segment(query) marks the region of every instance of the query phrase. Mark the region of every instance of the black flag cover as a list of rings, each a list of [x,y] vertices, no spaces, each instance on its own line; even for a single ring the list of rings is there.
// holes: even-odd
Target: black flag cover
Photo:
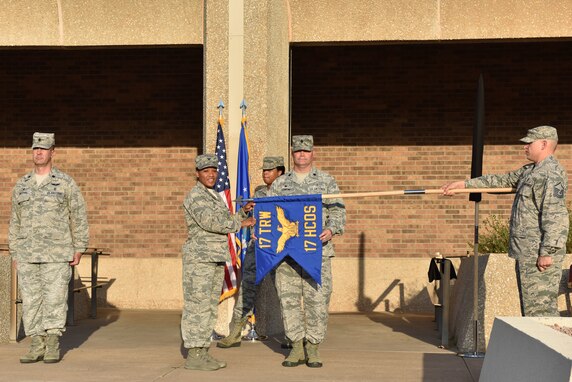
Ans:
[[[471,169],[471,178],[482,176],[482,168],[484,145],[484,87],[482,73],[479,78],[478,85],[476,108],[476,117],[473,132],[472,158]],[[469,200],[479,203],[482,198],[482,193],[471,193],[469,196]]]

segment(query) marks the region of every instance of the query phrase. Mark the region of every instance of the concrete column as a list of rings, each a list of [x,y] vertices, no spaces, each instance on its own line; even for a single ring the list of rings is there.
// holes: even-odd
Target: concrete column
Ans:
[[[247,101],[248,133],[250,145],[250,175],[253,188],[262,182],[260,169],[263,157],[267,155],[282,155],[288,161],[289,118],[289,13],[286,1],[254,0],[204,0],[204,147],[206,152],[213,153],[216,133],[217,106],[221,98],[225,104],[225,125],[224,130],[227,147],[229,171],[233,180],[236,172],[241,115],[240,104],[243,98]],[[231,303],[221,304],[216,331],[223,334],[228,331],[223,322],[231,318]],[[273,296],[265,305],[279,313],[275,293],[263,286],[263,296]],[[259,321],[260,326],[270,333],[275,331],[271,326]],[[279,316],[270,318],[272,322],[282,323]],[[233,181],[233,195],[235,185]]]
[[[226,107],[224,116],[226,120],[229,98],[229,0],[204,0],[204,7],[204,77],[204,106],[203,147],[205,152],[214,153],[214,147],[216,135],[216,123],[218,115],[217,106],[221,98]],[[229,126],[229,121],[225,120],[225,138],[229,140],[227,127]]]
[[[261,184],[261,176],[260,169],[263,157],[267,155],[283,155],[288,162],[289,118],[289,14],[287,1],[253,0],[245,0],[245,24],[244,87],[245,97],[249,104],[248,111],[250,150],[250,158],[251,184]]]
[[[250,144],[250,164],[251,186],[262,184],[261,173],[262,158],[269,155],[273,156],[284,155],[288,169],[289,129],[289,25],[287,1],[253,0],[244,0],[245,5],[244,38],[245,53],[244,58],[244,86],[245,98],[248,103],[248,132]],[[256,304],[257,332],[262,335],[274,335],[280,338],[284,335],[280,308],[273,281],[268,276],[260,285]]]
[[[243,98],[247,100],[248,130],[250,145],[250,169],[252,186],[261,183],[260,167],[263,157],[267,155],[282,155],[288,158],[289,114],[289,14],[286,1],[254,0],[205,0],[204,55],[204,146],[207,152],[213,152],[216,133],[217,106],[221,98],[225,104],[225,136],[227,145],[230,174],[236,174],[236,162],[241,115],[240,104]]]
[[[8,252],[0,252],[0,343],[8,343],[10,339],[10,327],[11,301],[11,258]]]

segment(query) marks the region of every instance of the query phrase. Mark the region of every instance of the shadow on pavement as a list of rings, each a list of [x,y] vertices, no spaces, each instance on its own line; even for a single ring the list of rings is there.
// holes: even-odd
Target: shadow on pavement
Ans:
[[[373,322],[381,324],[386,327],[391,328],[393,332],[402,333],[414,339],[419,340],[436,347],[440,345],[439,335],[434,317],[430,314],[418,314],[382,313],[369,313],[365,315]]]
[[[118,320],[121,314],[120,310],[114,309],[98,310],[98,317],[94,319],[89,319],[89,318],[80,320],[74,325],[67,327],[65,332],[61,338],[61,353],[62,359],[68,351],[81,347],[79,346],[86,342],[91,335],[101,328],[106,326]]]

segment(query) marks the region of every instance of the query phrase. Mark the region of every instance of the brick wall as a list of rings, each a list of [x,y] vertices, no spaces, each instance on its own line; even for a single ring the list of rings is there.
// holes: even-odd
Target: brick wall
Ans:
[[[202,48],[158,48],[148,49],[44,50],[0,50],[0,140],[4,163],[0,170],[0,243],[7,241],[11,190],[17,179],[32,168],[30,144],[33,131],[52,131],[56,133],[56,148],[55,165],[71,175],[79,185],[87,202],[92,246],[109,248],[114,256],[180,256],[180,247],[186,236],[181,206],[184,195],[194,184],[194,158],[202,146]]]
[[[293,76],[292,133],[313,133],[316,143],[317,165],[335,176],[343,192],[436,188],[448,180],[463,179],[470,174],[471,146],[478,73],[484,73],[487,125],[484,172],[499,172],[517,168],[526,162],[517,140],[530,127],[544,123],[558,126],[562,141],[556,154],[568,169],[572,168],[571,131],[572,45],[566,42],[547,43],[445,44],[323,47],[294,47],[293,52]],[[0,50],[0,147],[5,163],[0,169],[0,243],[6,242],[11,190],[16,180],[31,168],[30,142],[33,131],[55,131],[57,139],[56,165],[74,177],[84,192],[88,205],[92,245],[110,248],[114,256],[162,257],[178,256],[186,234],[180,205],[185,193],[194,185],[194,158],[202,146],[202,48],[181,48],[65,50]],[[465,195],[451,198],[429,195],[364,199],[347,199],[348,219],[346,234],[336,240],[338,256],[399,257],[432,255],[437,251],[450,255],[465,254],[472,239],[474,205]],[[481,220],[492,213],[508,217],[512,196],[485,196],[480,206]]]
[[[504,172],[518,168],[526,162],[519,140],[529,127],[550,123],[559,129],[560,141],[557,156],[568,170],[572,170],[572,94],[572,44],[568,42],[445,44],[366,46],[299,46],[293,48],[292,134],[314,134],[318,166],[335,176],[343,192],[383,191],[422,188],[437,188],[445,182],[470,177],[472,134],[475,112],[477,83],[480,71],[484,76],[486,112],[486,128],[483,173]],[[447,198],[436,195],[346,199],[348,214],[346,234],[336,240],[338,256],[399,257],[432,255],[437,251],[449,255],[464,255],[470,248],[467,243],[473,241],[474,205],[465,195]],[[511,195],[484,195],[479,208],[482,220],[492,213],[508,218],[512,201]]]

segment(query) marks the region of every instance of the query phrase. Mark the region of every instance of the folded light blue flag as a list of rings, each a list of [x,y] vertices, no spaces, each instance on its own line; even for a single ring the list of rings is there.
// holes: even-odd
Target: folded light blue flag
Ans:
[[[257,222],[254,233],[256,237],[255,251],[256,261],[256,284],[260,283],[266,274],[280,263],[288,255],[301,266],[317,283],[321,285],[322,243],[319,238],[322,231],[322,199],[320,194],[312,194],[310,195],[280,196],[259,198],[255,198],[254,216]]]

